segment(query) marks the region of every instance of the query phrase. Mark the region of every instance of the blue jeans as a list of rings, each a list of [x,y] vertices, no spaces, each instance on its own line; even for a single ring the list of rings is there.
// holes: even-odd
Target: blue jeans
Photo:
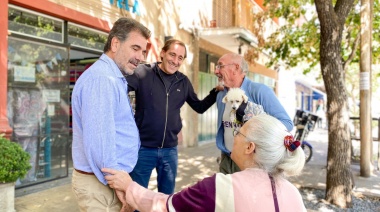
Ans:
[[[150,148],[141,146],[138,155],[138,160],[136,165],[133,170],[130,174],[131,178],[140,185],[146,188],[148,187],[149,180],[153,169],[156,168],[157,174],[157,179],[158,191],[168,195],[174,193],[175,185],[175,179],[177,175],[178,159],[178,152],[177,147],[167,148]]]

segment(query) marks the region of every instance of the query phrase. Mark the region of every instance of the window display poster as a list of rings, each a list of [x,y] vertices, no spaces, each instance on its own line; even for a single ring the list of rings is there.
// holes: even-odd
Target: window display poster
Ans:
[[[54,116],[55,114],[55,105],[53,104],[48,104],[47,111],[48,116]]]
[[[60,102],[60,90],[48,89],[44,90],[43,91],[43,97],[46,102]]]
[[[36,79],[35,72],[35,68],[33,67],[18,66],[14,66],[14,81],[21,82],[32,82],[34,83]]]

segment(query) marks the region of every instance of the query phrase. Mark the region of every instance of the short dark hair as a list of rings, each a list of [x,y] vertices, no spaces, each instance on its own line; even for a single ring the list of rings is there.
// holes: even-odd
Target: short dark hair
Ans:
[[[122,17],[117,20],[114,24],[108,36],[107,41],[104,47],[104,53],[105,53],[110,50],[111,46],[111,42],[113,38],[113,37],[117,37],[120,41],[120,42],[124,42],[127,39],[130,32],[134,31],[139,33],[147,39],[149,39],[151,35],[151,31],[139,22],[135,20],[130,18]]]
[[[170,39],[168,40],[167,40],[162,48],[162,51],[166,51],[164,52],[168,51],[171,45],[177,44],[184,47],[185,49],[185,53],[184,58],[188,57],[187,56],[187,50],[185,45],[182,41],[175,39]],[[162,61],[162,58],[161,59]]]

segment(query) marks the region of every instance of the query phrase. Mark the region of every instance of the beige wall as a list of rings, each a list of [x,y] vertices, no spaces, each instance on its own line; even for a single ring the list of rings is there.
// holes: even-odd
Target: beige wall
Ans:
[[[208,27],[212,18],[212,12],[213,0],[140,0],[139,3],[141,15],[139,16],[131,12],[118,8],[114,5],[110,5],[109,0],[49,0],[49,1],[77,11],[83,13],[99,18],[107,22],[111,28],[113,23],[120,17],[132,17],[139,21],[149,28],[152,32],[152,49],[147,58],[147,62],[155,62],[159,56],[159,52],[163,45],[165,36],[171,36],[182,41],[186,44],[188,52],[188,56],[180,71],[187,75],[192,83],[196,92],[198,90],[199,48],[205,49],[209,52],[219,56],[229,52],[229,51],[221,47],[213,45],[204,40],[197,38],[197,28]],[[197,114],[186,104],[181,110],[181,116],[183,120],[182,139],[183,137],[182,146],[196,146],[198,143],[198,123]],[[277,73],[258,64],[259,65],[253,65],[250,69],[256,72],[277,79]],[[134,0],[129,0],[130,5],[134,3]],[[114,0],[115,4],[117,0]]]

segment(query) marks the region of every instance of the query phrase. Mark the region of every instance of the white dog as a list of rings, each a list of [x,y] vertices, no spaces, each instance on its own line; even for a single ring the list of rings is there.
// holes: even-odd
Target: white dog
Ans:
[[[246,96],[244,90],[243,90],[239,88],[230,88],[226,95],[222,100],[222,102],[226,104],[230,104],[231,106],[230,118],[232,122],[237,122],[244,123],[250,119],[253,115],[257,115],[265,112],[262,106],[249,101],[248,100],[248,96]]]
[[[243,102],[246,103],[248,102],[248,96],[246,96],[244,90],[243,90],[239,88],[230,88],[226,95],[222,100],[223,103],[227,103],[231,104],[231,108],[236,111]]]

